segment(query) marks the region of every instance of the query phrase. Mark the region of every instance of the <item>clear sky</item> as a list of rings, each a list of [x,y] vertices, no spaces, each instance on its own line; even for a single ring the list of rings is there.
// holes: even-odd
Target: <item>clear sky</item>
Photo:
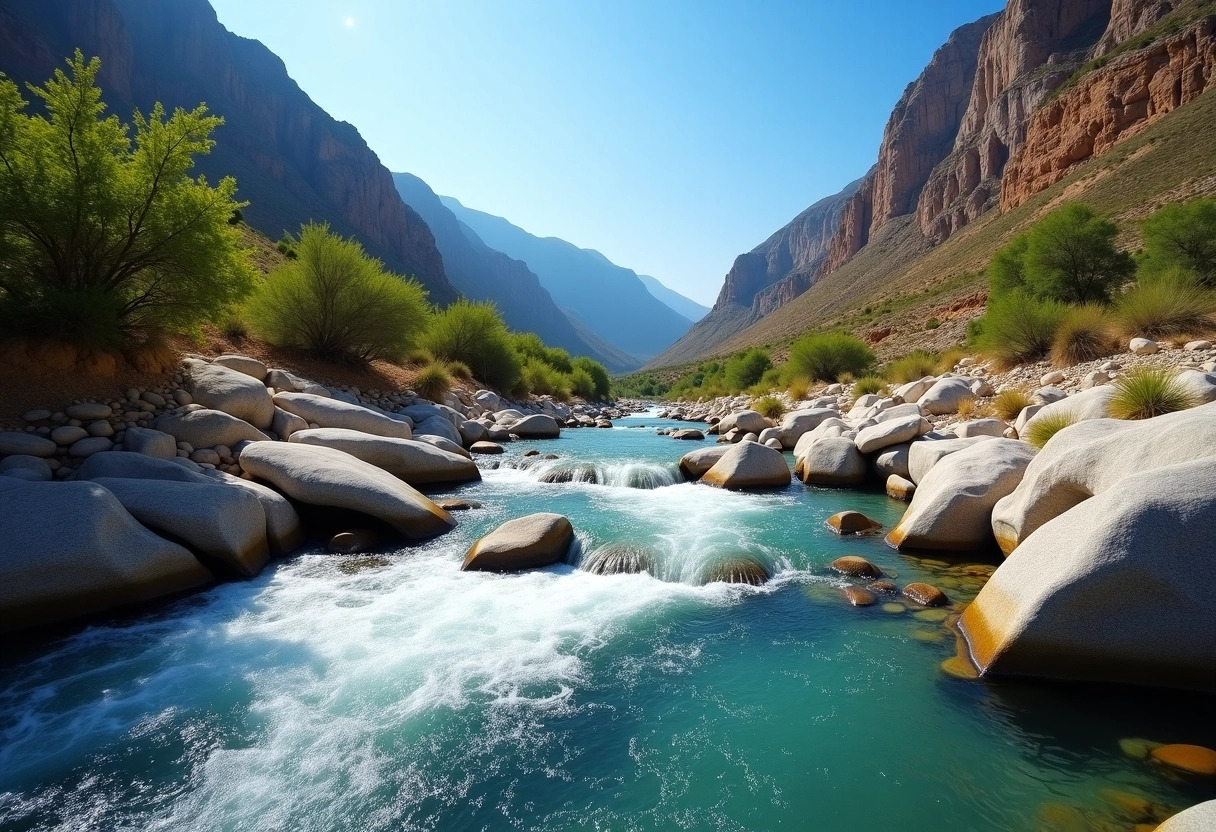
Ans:
[[[754,247],[808,205],[862,175],[874,163],[883,128],[897,98],[954,28],[1004,6],[996,0],[573,0],[212,0],[221,22],[237,34],[258,39],[280,56],[301,88],[334,117],[353,123],[388,168],[418,174],[438,193],[502,217],[537,235],[561,237],[645,274],[709,306],[735,256]]]

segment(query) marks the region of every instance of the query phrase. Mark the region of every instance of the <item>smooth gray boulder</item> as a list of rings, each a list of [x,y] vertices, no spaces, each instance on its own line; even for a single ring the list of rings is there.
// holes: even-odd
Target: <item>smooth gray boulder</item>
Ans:
[[[0,541],[0,632],[9,632],[74,620],[93,614],[184,592],[212,583],[213,575],[185,548],[162,538],[140,525],[109,491],[94,483],[80,482],[33,483],[0,476]]]
[[[89,480],[105,477],[169,480],[183,482],[201,482],[202,468],[188,459],[176,457],[165,459],[124,451],[116,451],[91,457],[79,466],[72,477],[77,480]]]
[[[915,438],[928,432],[932,429],[931,423],[917,412],[881,422],[859,431],[854,441],[859,451],[864,454],[876,452],[890,446],[908,442]]]
[[[153,424],[156,429],[172,436],[178,441],[183,441],[196,448],[211,448],[221,445],[232,447],[243,441],[267,441],[269,437],[249,423],[218,410],[204,409],[188,410],[182,409],[164,414],[156,419]]]
[[[456,525],[448,513],[404,482],[386,471],[338,450],[295,442],[262,442],[248,445],[241,454],[241,466],[250,474],[271,483],[281,491],[299,502],[350,509],[381,519],[410,539],[423,539],[442,534]]]
[[[845,488],[856,487],[865,482],[867,474],[866,460],[858,450],[853,440],[842,436],[825,436],[813,442],[797,463],[796,471],[806,485]]]
[[[1016,552],[999,567],[962,616],[961,627],[977,667],[984,674],[1032,676],[1216,690],[1216,607],[1211,602],[1207,576],[1212,575],[1212,541],[1216,534],[1216,468],[1209,459],[1199,459],[1140,472],[1042,524],[1019,545]]]
[[[471,459],[471,455],[468,449],[464,448],[461,444],[444,437],[426,434],[421,434],[414,437],[414,441],[425,443],[444,451]],[[509,437],[502,437],[503,442]]]
[[[1004,436],[1004,432],[1008,426],[1002,420],[994,418],[982,418],[963,422],[954,426],[954,433],[960,438],[970,438],[980,436],[986,436],[999,438]]]
[[[781,452],[753,441],[740,443],[729,448],[700,479],[702,483],[731,490],[744,489],[781,488],[788,486],[792,479],[790,470]]]
[[[246,578],[258,575],[269,559],[265,514],[257,497],[243,489],[226,487],[215,482],[181,481],[101,477],[91,481],[109,490],[141,524],[161,534],[181,541],[206,562],[215,563]]]
[[[1211,800],[1192,806],[1169,818],[1157,826],[1155,832],[1211,832],[1216,829],[1216,800]]]
[[[1141,476],[1157,468],[1197,459],[1209,459],[1216,455],[1216,402],[1142,421],[1092,419],[1064,428],[1040,451],[1017,489],[998,503],[993,512],[993,531],[1004,552],[1008,554],[1039,527],[1090,497],[1121,486],[1126,478]]]
[[[74,442],[68,450],[69,456],[81,459],[90,457],[95,454],[111,450],[113,446],[113,441],[106,437],[87,437]]]
[[[975,394],[971,386],[971,379],[962,377],[945,377],[939,379],[915,401],[928,413],[934,415],[941,415],[954,413],[958,411],[959,404],[964,400],[974,398]]]
[[[176,439],[171,435],[162,431],[140,427],[132,425],[127,427],[124,434],[122,450],[155,458],[168,459],[175,458],[177,450]]]
[[[461,446],[463,441],[460,431],[443,415],[434,415],[425,418],[415,424],[413,433],[416,438],[427,436],[440,437]]]
[[[54,473],[49,463],[43,458],[30,455],[11,455],[0,459],[0,473],[10,474],[31,481],[49,481],[53,479]]]
[[[256,359],[246,356],[234,354],[225,354],[211,360],[212,364],[219,365],[240,372],[263,383],[269,370],[264,363]]]
[[[753,410],[743,410],[725,415],[719,424],[720,431],[724,433],[737,427],[743,434],[754,433],[758,435],[760,431],[772,426],[771,422],[764,416]]]
[[[488,433],[486,426],[477,421],[469,420],[463,420],[459,427],[459,433],[462,443],[467,447],[487,439]]]
[[[308,422],[302,418],[281,408],[276,405],[270,429],[280,439],[286,441],[296,431],[308,429]]]
[[[815,428],[826,419],[833,418],[839,418],[839,411],[834,408],[812,408],[793,411],[785,414],[780,425],[777,438],[781,440],[783,447],[794,448],[802,435]]]
[[[1085,390],[1062,399],[1045,405],[1023,420],[1026,411],[1019,415],[1020,428],[1015,422],[1015,427],[1020,437],[1025,437],[1033,424],[1037,421],[1049,417],[1065,414],[1075,422],[1098,419],[1109,418],[1109,401],[1117,391],[1113,385],[1103,385]]]
[[[519,420],[508,426],[509,432],[518,436],[522,439],[558,438],[560,434],[560,429],[553,417],[541,414],[535,414]]]
[[[910,505],[898,524],[886,537],[888,544],[900,549],[968,551],[993,547],[994,542],[991,522],[993,506],[1017,487],[1035,454],[1034,447],[1018,440],[992,438],[944,457],[918,482]]]
[[[25,455],[46,458],[53,457],[57,449],[56,443],[49,439],[36,434],[16,431],[0,431],[0,457],[11,455]]]
[[[350,454],[358,459],[376,466],[413,485],[475,481],[481,478],[479,470],[469,457],[443,450],[425,442],[376,436],[339,428],[322,428],[299,431],[291,436],[290,442],[333,448]]]
[[[326,398],[332,397],[330,391],[322,385],[281,369],[269,369],[264,379],[265,384],[268,388],[272,388],[277,392],[292,392],[305,393]]]
[[[796,442],[793,449],[795,459],[801,458],[816,440],[829,436],[841,436],[847,434],[850,438],[854,435],[844,421],[835,417],[828,417],[823,420],[814,428],[804,433]]]
[[[259,429],[269,428],[273,415],[273,406],[269,392],[261,381],[242,372],[228,367],[196,359],[186,359],[184,363],[190,375],[188,390],[195,402],[207,408],[221,411],[247,422]]]
[[[975,436],[961,439],[939,439],[912,443],[909,448],[908,471],[907,477],[915,483],[919,484],[939,461],[949,455],[966,449],[980,442],[990,440],[994,437],[982,436]]]
[[[461,567],[463,571],[483,571],[510,572],[543,567],[565,561],[574,538],[574,532],[570,521],[562,515],[550,513],[538,513],[508,521],[475,542],[468,551]]]
[[[918,403],[918,401],[933,385],[937,381],[936,377],[930,376],[918,380],[906,383],[898,387],[894,391],[894,395],[900,398],[907,403]]]
[[[698,480],[719,461],[731,447],[724,445],[715,445],[708,447],[700,448],[684,455],[679,461],[678,466],[684,477],[689,480]]]
[[[872,460],[872,464],[878,475],[884,479],[893,475],[909,479],[909,458],[911,443],[904,443],[887,447],[877,454]]]
[[[1216,373],[1205,373],[1197,370],[1185,369],[1177,372],[1176,379],[1181,386],[1194,396],[1198,403],[1208,403],[1216,401]]]
[[[327,398],[307,393],[275,393],[273,401],[276,406],[303,419],[307,422],[325,428],[342,428],[380,436],[410,440],[413,434],[410,423],[356,404],[352,404],[335,398]]]

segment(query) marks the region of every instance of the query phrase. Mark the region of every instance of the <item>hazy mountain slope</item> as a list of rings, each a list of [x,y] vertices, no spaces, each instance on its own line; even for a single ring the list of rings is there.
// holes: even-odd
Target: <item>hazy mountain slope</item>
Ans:
[[[549,345],[561,347],[576,355],[586,355],[604,363],[612,372],[635,368],[641,362],[614,349],[602,353],[583,339],[525,263],[488,247],[472,229],[458,220],[422,179],[407,173],[393,173],[393,180],[402,199],[422,216],[434,235],[451,282],[463,294],[473,299],[494,301],[511,329],[536,333]]]
[[[710,309],[671,289],[652,276],[639,274],[638,277],[651,294],[670,308],[691,322],[695,322],[709,313]]]
[[[515,226],[505,219],[466,207],[453,197],[441,197],[442,202],[460,219],[472,228],[488,246],[527,263],[559,306],[573,314],[595,333],[623,351],[646,359],[655,355],[679,338],[690,327],[690,322],[650,294],[635,272],[614,264],[597,251],[580,248],[558,238],[539,238]]]
[[[458,295],[446,278],[441,256],[424,221],[400,200],[389,173],[352,125],[334,120],[311,100],[289,76],[283,62],[260,43],[231,34],[218,21],[214,10],[203,0],[1,0],[0,5],[0,70],[19,81],[43,82],[76,47],[104,62],[99,80],[111,111],[128,120],[133,106],[147,111],[155,101],[191,109],[201,102],[227,121],[215,134],[217,145],[210,156],[199,158],[198,169],[213,180],[230,173],[238,178],[239,197],[251,203],[244,213],[250,223],[273,239],[309,220],[324,220],[343,235],[356,234],[368,250],[394,270],[414,275],[428,288],[432,302],[448,303]]]

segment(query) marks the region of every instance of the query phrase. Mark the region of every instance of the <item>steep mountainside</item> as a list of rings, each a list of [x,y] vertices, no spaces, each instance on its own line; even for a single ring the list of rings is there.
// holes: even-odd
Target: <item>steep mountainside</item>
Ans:
[[[613,371],[624,371],[638,366],[638,361],[615,351],[603,355],[584,341],[527,265],[487,246],[471,228],[460,222],[423,180],[409,173],[393,173],[393,180],[402,199],[419,213],[430,228],[442,255],[448,277],[457,289],[468,298],[493,301],[511,328],[520,331],[536,332],[548,344],[561,347],[576,355],[587,355],[600,361]]]
[[[311,100],[288,75],[283,62],[260,43],[227,32],[206,0],[37,0],[0,0],[0,70],[19,81],[42,82],[77,48],[103,59],[100,81],[111,111],[127,119],[133,106],[146,111],[159,99],[168,108],[191,108],[202,102],[227,121],[216,133],[217,144],[211,155],[199,160],[199,170],[214,180],[227,173],[237,177],[240,197],[251,203],[244,213],[250,224],[274,238],[310,219],[327,221],[339,233],[358,236],[368,250],[393,270],[414,275],[428,288],[431,300],[445,305],[458,295],[446,278],[442,258],[427,224],[399,198],[389,173],[352,125],[334,120]]]
[[[737,257],[709,314],[697,322],[687,334],[651,362],[655,366],[675,364],[692,359],[710,350],[810,287],[827,256],[830,242],[839,222],[843,207],[861,185],[861,179],[849,184],[839,193],[816,202],[750,252]]]
[[[639,274],[638,277],[646,288],[651,294],[678,314],[692,322],[699,320],[709,313],[710,309],[671,289],[652,276]]]
[[[466,207],[453,197],[441,197],[444,204],[463,222],[470,226],[488,246],[527,263],[556,302],[591,330],[620,349],[643,358],[652,357],[682,336],[692,323],[649,293],[634,271],[616,265],[597,251],[580,248],[557,238],[538,238],[502,218]]]

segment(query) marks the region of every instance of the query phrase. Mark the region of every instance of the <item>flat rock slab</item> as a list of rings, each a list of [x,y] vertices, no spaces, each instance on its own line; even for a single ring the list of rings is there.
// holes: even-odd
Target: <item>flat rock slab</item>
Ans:
[[[476,481],[481,478],[480,472],[470,458],[438,448],[426,442],[370,435],[356,431],[338,428],[322,428],[297,431],[291,435],[289,442],[332,448],[344,452],[384,470],[414,485]]]
[[[565,516],[552,513],[537,513],[506,522],[474,543],[467,553],[461,569],[465,571],[488,571],[509,572],[544,567],[564,561],[574,538],[573,526]]]
[[[251,424],[222,411],[210,409],[180,410],[164,414],[154,422],[155,429],[173,436],[175,440],[186,442],[195,448],[211,448],[221,445],[232,447],[244,441],[262,441],[269,440],[268,436]]]
[[[282,392],[274,394],[273,404],[300,417],[309,423],[325,428],[341,428],[379,436],[409,440],[413,434],[411,422],[401,419],[396,419],[360,405],[307,393]]]

